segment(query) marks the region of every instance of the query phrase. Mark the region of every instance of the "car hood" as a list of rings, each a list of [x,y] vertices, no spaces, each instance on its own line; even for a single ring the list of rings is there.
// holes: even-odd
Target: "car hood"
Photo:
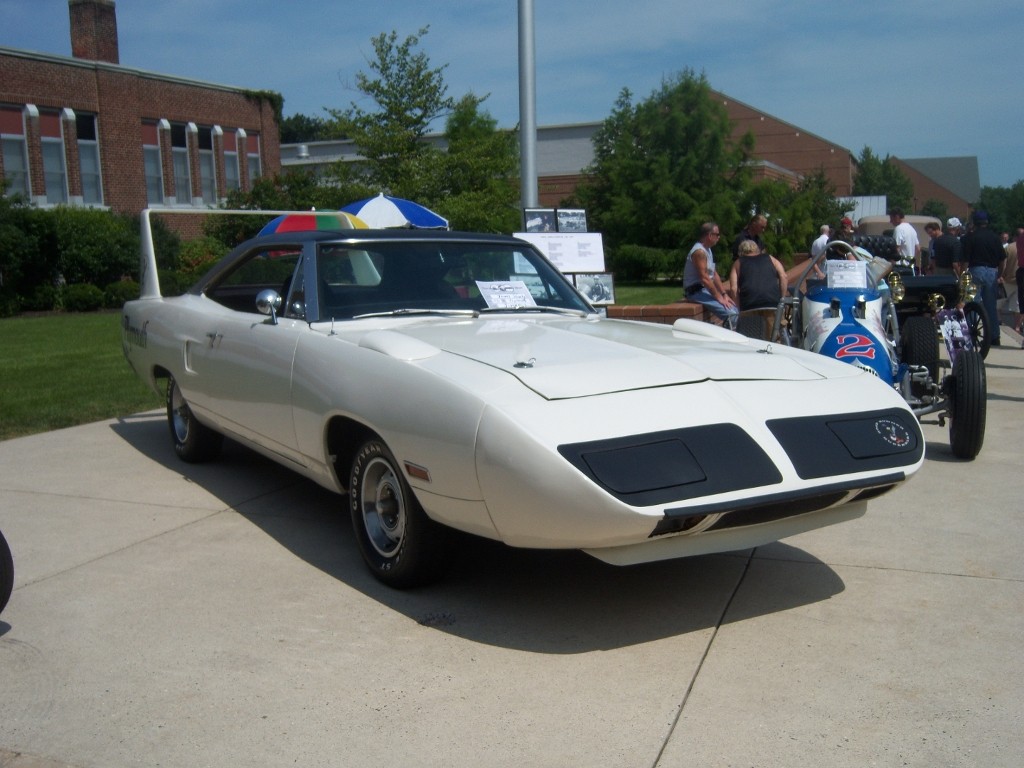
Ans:
[[[609,320],[489,317],[470,320],[405,321],[361,335],[359,345],[405,360],[427,359],[442,351],[505,371],[547,399],[562,399],[707,381],[767,380],[802,381],[859,374],[853,369],[820,356],[745,338],[702,323],[678,323],[673,327]]]

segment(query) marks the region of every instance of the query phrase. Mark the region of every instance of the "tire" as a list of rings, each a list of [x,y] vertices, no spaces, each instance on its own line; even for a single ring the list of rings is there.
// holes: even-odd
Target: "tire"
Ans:
[[[360,448],[352,463],[349,490],[351,518],[361,555],[375,578],[393,588],[404,589],[426,585],[440,578],[444,573],[450,560],[450,531],[429,519],[416,499],[397,462],[385,444],[378,439],[371,439]]]
[[[936,327],[934,322],[931,318],[916,316],[906,319],[901,333],[902,351],[903,361],[909,365],[922,366],[926,367],[933,382],[938,382],[939,358],[939,341]],[[918,395],[923,393],[914,392]]]
[[[983,359],[987,358],[991,345],[992,332],[983,306],[977,302],[969,302],[964,305],[964,313],[974,346]]]
[[[167,389],[166,403],[168,424],[175,452],[180,459],[189,463],[201,463],[216,458],[220,453],[223,442],[223,435],[203,425],[196,419],[173,377],[169,377]]]
[[[14,569],[12,553],[6,540],[0,531],[0,614],[3,611],[7,604],[13,590],[14,578]]]
[[[949,385],[950,409],[950,421],[949,430],[952,452],[958,459],[973,460],[979,453],[983,444],[986,424],[987,402],[987,389],[985,369],[981,354],[975,351],[963,351],[956,357]]]

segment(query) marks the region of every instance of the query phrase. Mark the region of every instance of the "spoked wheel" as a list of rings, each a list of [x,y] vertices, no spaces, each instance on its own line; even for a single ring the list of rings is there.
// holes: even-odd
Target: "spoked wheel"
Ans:
[[[0,531],[0,614],[7,604],[13,589],[14,577],[14,570],[12,553],[6,540]]]
[[[447,567],[450,537],[448,530],[429,519],[416,499],[391,452],[381,440],[366,441],[353,460],[349,490],[352,520],[360,552],[375,577],[387,585],[401,589],[424,585],[439,578]]]
[[[975,351],[963,351],[957,355],[949,384],[950,410],[950,421],[949,430],[952,452],[958,458],[970,460],[974,459],[982,448],[986,424],[987,402],[987,386],[984,365],[981,354]]]
[[[166,402],[168,423],[174,447],[175,453],[183,460],[190,463],[199,463],[213,459],[220,453],[224,437],[217,432],[203,425],[195,418],[174,378],[170,377],[168,382]]]
[[[964,314],[974,347],[980,354],[982,359],[986,358],[990,350],[992,330],[989,326],[988,318],[982,305],[976,302],[969,302],[964,305]]]

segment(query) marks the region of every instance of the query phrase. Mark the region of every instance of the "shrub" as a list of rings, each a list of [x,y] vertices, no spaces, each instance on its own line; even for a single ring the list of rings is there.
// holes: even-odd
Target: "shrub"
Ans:
[[[610,260],[611,269],[615,272],[617,279],[625,281],[643,281],[652,280],[664,275],[677,275],[679,267],[672,262],[678,260],[678,251],[635,245],[622,245],[614,251]]]
[[[162,296],[175,296],[182,295],[191,286],[192,282],[179,272],[167,270],[158,270],[158,277],[160,288],[160,292]]]
[[[62,307],[62,300],[60,288],[46,283],[35,287],[29,295],[21,300],[21,311],[47,312],[56,310]]]
[[[76,312],[86,312],[95,311],[101,308],[104,302],[104,292],[92,284],[72,284],[64,287],[62,294],[64,310]]]
[[[122,280],[108,285],[104,291],[104,306],[108,308],[120,308],[127,301],[139,298],[140,292],[140,287],[138,283],[133,280]]]
[[[21,311],[21,302],[15,294],[11,293],[0,293],[0,317],[8,317],[16,315]]]
[[[178,270],[192,282],[201,276],[222,258],[230,250],[222,242],[212,236],[206,236],[187,242],[181,245],[178,256]]]
[[[136,275],[138,270],[139,232],[133,229],[130,217],[118,216],[106,211],[65,206],[59,206],[53,211],[61,274],[69,284],[107,284],[118,280],[125,275]]]

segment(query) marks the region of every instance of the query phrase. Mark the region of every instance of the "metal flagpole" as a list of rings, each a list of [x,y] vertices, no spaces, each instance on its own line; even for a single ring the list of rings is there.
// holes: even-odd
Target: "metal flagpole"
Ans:
[[[533,0],[518,0],[519,18],[519,82],[520,104],[520,149],[521,205],[525,208],[538,206],[538,191],[536,161],[536,105]]]

